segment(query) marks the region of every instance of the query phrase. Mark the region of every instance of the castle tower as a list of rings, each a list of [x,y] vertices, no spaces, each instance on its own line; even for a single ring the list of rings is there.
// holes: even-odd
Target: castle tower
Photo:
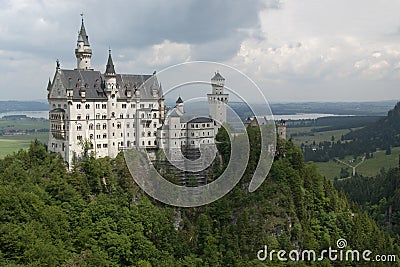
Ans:
[[[279,124],[278,125],[278,137],[281,139],[286,140],[286,121],[284,120],[280,120]]]
[[[93,70],[91,67],[91,61],[92,51],[89,44],[88,35],[86,34],[86,30],[84,25],[83,14],[81,14],[82,18],[81,28],[78,34],[77,47],[75,50],[75,54],[77,59],[77,70]]]
[[[184,104],[182,99],[179,95],[179,97],[176,102],[176,110],[179,116],[182,116],[184,113]]]
[[[226,122],[226,105],[228,102],[229,95],[228,94],[224,94],[224,86],[225,80],[219,72],[216,72],[214,76],[211,80],[212,89],[212,93],[211,94],[207,94],[208,98],[209,108],[209,116],[213,119],[222,124],[222,123]]]
[[[115,126],[117,123],[118,114],[116,114],[117,98],[117,94],[118,92],[116,84],[116,75],[114,66],[111,54],[111,50],[109,50],[108,61],[107,59],[106,70],[104,76],[105,81],[104,81],[106,96],[107,94],[107,112],[109,117],[108,124],[108,136],[112,136],[115,135]],[[108,153],[110,157],[115,157],[118,153],[118,146],[114,143],[121,141],[117,135],[113,137],[117,137],[113,139],[110,138],[108,144]]]

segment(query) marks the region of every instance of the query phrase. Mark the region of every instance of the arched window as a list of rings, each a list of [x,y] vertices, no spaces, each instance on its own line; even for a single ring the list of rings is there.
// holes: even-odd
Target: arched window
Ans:
[[[94,127],[92,123],[90,124],[89,125],[89,130],[93,130],[93,126]]]

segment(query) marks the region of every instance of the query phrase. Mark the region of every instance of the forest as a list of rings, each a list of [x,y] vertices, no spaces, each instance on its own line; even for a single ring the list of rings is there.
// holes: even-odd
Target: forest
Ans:
[[[162,204],[147,196],[134,182],[127,168],[122,153],[116,159],[106,158],[95,159],[91,154],[74,166],[73,171],[68,171],[61,157],[47,152],[45,146],[36,141],[31,144],[29,150],[21,150],[0,160],[0,266],[372,266],[369,262],[332,262],[327,259],[320,261],[281,262],[275,257],[271,263],[257,260],[257,252],[266,245],[271,249],[297,250],[312,249],[319,251],[335,246],[339,238],[346,238],[349,249],[370,250],[375,254],[400,254],[399,239],[391,235],[373,220],[362,207],[349,201],[343,192],[336,190],[332,182],[321,176],[312,163],[305,163],[302,151],[290,141],[278,140],[276,158],[265,182],[252,194],[247,189],[258,159],[260,149],[259,128],[247,128],[251,147],[249,163],[243,177],[237,186],[228,194],[214,203],[196,208],[176,208]],[[218,145],[225,165],[229,157],[229,143]],[[396,263],[375,263],[375,266],[397,266]]]
[[[342,136],[340,140],[325,141],[317,144],[302,145],[306,161],[325,162],[336,157],[342,159],[347,155],[354,155],[354,157],[365,155],[367,156],[371,153],[381,149],[390,151],[391,147],[396,147],[400,146],[400,135],[398,134],[400,131],[400,102],[395,105],[395,106],[386,116],[361,128]]]

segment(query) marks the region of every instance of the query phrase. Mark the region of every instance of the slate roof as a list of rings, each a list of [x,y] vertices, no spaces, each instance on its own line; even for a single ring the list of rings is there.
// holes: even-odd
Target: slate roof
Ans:
[[[183,103],[183,101],[181,97],[179,95],[179,97],[176,102],[176,104],[178,104]]]
[[[90,46],[87,34],[86,35],[86,30],[84,24],[83,18],[82,17],[82,22],[81,27],[78,38],[78,42],[80,37],[81,39],[82,37],[83,42],[84,40],[84,45],[86,46]]]
[[[213,122],[213,119],[204,117],[199,117],[192,119],[187,122],[189,123],[206,123]]]
[[[115,70],[113,62],[111,55],[111,50],[109,50],[109,54],[107,63],[106,68],[106,73],[109,74],[115,74]]]
[[[60,69],[61,74],[60,78],[65,88],[73,88],[73,100],[81,99],[79,91],[81,88],[85,88],[86,94],[86,99],[107,99],[104,89],[105,76],[100,71],[86,70],[74,70]],[[152,92],[152,87],[157,86],[158,98],[162,96],[162,91],[160,85],[159,87],[157,77],[153,75],[131,74],[116,74],[116,80],[119,97],[118,98],[122,100],[127,98],[126,90],[131,90],[132,98],[135,98],[135,90],[140,88],[140,97],[143,99],[154,99]]]
[[[222,75],[218,72],[215,72],[215,74],[213,78],[211,79],[214,80],[225,80]]]

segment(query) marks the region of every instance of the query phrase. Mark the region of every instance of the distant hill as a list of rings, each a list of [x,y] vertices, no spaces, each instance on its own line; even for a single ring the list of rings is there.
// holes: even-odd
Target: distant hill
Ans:
[[[373,148],[377,147],[382,148],[386,148],[390,146],[400,146],[400,102],[398,102],[393,109],[388,112],[387,116],[357,131],[351,132],[344,136],[344,139],[356,141],[369,144]]]
[[[44,111],[49,109],[49,108],[48,104],[44,102],[34,101],[0,101],[0,113],[4,112],[17,111]]]

